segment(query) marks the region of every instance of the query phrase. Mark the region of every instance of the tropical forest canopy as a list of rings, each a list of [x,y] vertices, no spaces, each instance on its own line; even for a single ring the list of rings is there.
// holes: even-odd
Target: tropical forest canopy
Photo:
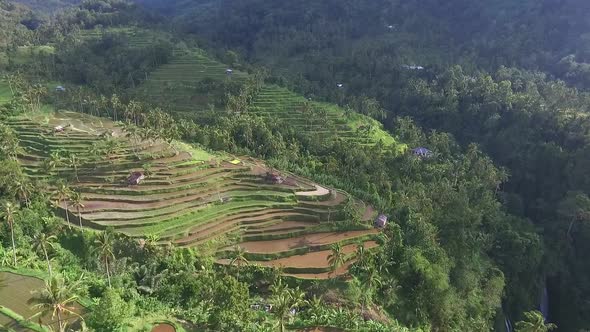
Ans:
[[[557,326],[559,331],[583,331],[590,328],[590,264],[585,254],[590,252],[590,122],[588,118],[590,78],[590,4],[580,0],[546,1],[438,1],[348,0],[341,1],[179,0],[101,0],[40,2],[0,0],[0,68],[4,77],[0,84],[0,190],[2,205],[0,271],[44,278],[49,290],[61,287],[85,308],[84,325],[95,331],[134,330],[165,321],[178,330],[265,331],[330,326],[352,331],[512,331],[547,331]],[[289,173],[310,193],[333,187],[322,200],[276,188]],[[292,251],[252,252],[253,243],[281,243],[301,239]],[[131,190],[120,184],[130,172],[141,174],[146,182]],[[342,240],[314,245],[310,239],[324,232]],[[378,213],[390,218],[382,231],[371,226]],[[56,127],[64,117],[87,134]],[[0,312],[22,325],[25,314]],[[62,331],[80,327],[58,320]],[[260,168],[267,169],[265,185],[256,172]],[[296,214],[277,223],[275,217],[283,213]],[[322,256],[324,261],[312,266],[310,257]],[[247,170],[245,156],[256,158]],[[31,302],[49,302],[38,295]],[[46,303],[37,308],[64,307]]]

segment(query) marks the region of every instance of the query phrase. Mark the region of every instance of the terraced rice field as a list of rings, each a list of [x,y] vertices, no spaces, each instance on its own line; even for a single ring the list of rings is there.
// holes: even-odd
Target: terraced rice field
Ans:
[[[300,131],[305,132],[317,137],[335,137],[348,141],[357,143],[362,146],[371,146],[381,141],[384,146],[390,146],[395,144],[393,137],[384,131],[380,123],[368,117],[355,113],[347,114],[340,108],[332,104],[309,101],[302,96],[286,89],[276,86],[265,86],[255,99],[250,113],[282,120]]]
[[[106,34],[112,34],[124,36],[127,40],[129,46],[133,47],[142,48],[148,46],[161,38],[164,34],[159,32],[133,27],[126,27],[122,28],[93,29],[89,30],[81,30],[77,35],[83,40],[99,39]]]
[[[227,66],[210,58],[203,51],[195,50],[189,52],[183,52],[175,51],[175,55],[170,63],[160,66],[157,70],[150,74],[147,81],[138,89],[138,93],[146,97],[152,102],[169,106],[176,111],[190,116],[194,116],[207,109],[209,104],[215,104],[215,100],[218,96],[211,93],[199,91],[198,85],[207,80],[221,82],[227,80],[235,81],[239,83],[244,81],[247,75],[235,69],[231,75],[226,74]]]
[[[291,174],[283,173],[285,180],[281,185],[264,179],[269,169],[259,161],[247,158],[235,163],[230,163],[235,157],[215,155],[176,144],[172,146],[160,141],[140,142],[127,137],[114,123],[106,120],[70,112],[61,112],[29,117],[11,118],[7,123],[17,132],[22,149],[19,159],[30,177],[47,178],[47,170],[43,168],[43,163],[53,151],[68,151],[76,154],[80,162],[78,169],[79,181],[74,179],[72,167],[62,164],[52,171],[56,177],[70,178],[72,188],[81,194],[83,200],[80,215],[83,226],[95,229],[113,228],[119,232],[140,239],[153,234],[163,243],[173,243],[176,247],[214,246],[219,249],[220,264],[237,243],[245,249],[251,262],[269,266],[285,266],[290,274],[311,277],[315,274],[326,277],[329,246],[334,243],[348,244],[363,242],[369,247],[375,246],[376,231],[370,226],[375,214],[371,208],[341,192],[327,188]],[[356,231],[334,231],[345,220],[344,207],[351,199],[368,221]],[[118,142],[118,147],[108,155],[91,156],[93,144],[105,140],[104,133],[108,133],[109,140]],[[140,185],[130,186],[125,179],[133,172],[142,171],[148,167],[149,175]],[[68,202],[70,222],[75,225],[79,222],[77,210]],[[64,133],[53,133],[53,127],[71,125]],[[59,204],[60,212],[65,216],[66,203]],[[338,273],[346,273],[345,267]]]

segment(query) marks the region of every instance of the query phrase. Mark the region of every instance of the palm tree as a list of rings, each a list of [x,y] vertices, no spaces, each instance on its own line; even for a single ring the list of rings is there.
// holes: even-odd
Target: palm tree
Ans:
[[[51,172],[57,168],[61,166],[62,162],[61,152],[59,151],[54,151],[53,153],[52,151],[47,162],[47,165],[50,171]]]
[[[79,192],[73,191],[70,196],[70,198],[72,202],[72,207],[76,209],[79,222],[80,229],[83,230],[83,228],[81,216],[81,209],[85,207],[82,196]]]
[[[48,255],[48,249],[53,248],[54,243],[58,238],[54,235],[48,235],[44,233],[39,233],[34,236],[33,243],[33,249],[42,252],[46,260],[50,278],[52,275],[52,269]]]
[[[369,258],[369,254],[363,242],[361,242],[357,245],[355,253],[356,263],[361,269],[364,269],[367,265]]]
[[[32,298],[27,302],[32,305],[32,310],[41,310],[32,317],[45,316],[51,314],[52,319],[57,318],[58,328],[59,332],[65,332],[68,324],[68,320],[66,316],[75,316],[83,319],[79,314],[75,312],[75,304],[78,299],[77,294],[80,288],[80,281],[76,282],[68,282],[61,276],[54,275],[47,280],[43,289],[37,290]]]
[[[524,313],[525,319],[524,321],[517,322],[515,332],[547,332],[555,329],[558,327],[554,324],[550,323],[546,323],[544,318],[541,312],[535,310]]]
[[[11,190],[14,194],[14,196],[18,196],[22,203],[23,201],[27,207],[30,206],[30,197],[33,191],[33,187],[30,181],[25,177],[21,175],[15,177],[13,181],[9,186]]]
[[[272,310],[279,320],[279,332],[285,332],[285,319],[287,319],[292,310],[296,309],[306,303],[305,298],[305,293],[298,288],[294,289],[289,289],[285,284],[284,286],[280,278],[277,283],[271,286],[272,296],[270,300],[273,306]]]
[[[65,208],[66,219],[68,224],[68,227],[71,228],[69,216],[69,210],[68,201],[71,195],[71,190],[67,184],[63,183],[61,183],[53,194],[57,197],[56,198],[55,204],[59,207],[62,202]]]
[[[11,231],[11,236],[13,251],[14,266],[16,267],[17,262],[16,251],[15,241],[14,234],[14,217],[16,213],[17,209],[17,206],[10,202],[5,202],[3,205],[2,210],[2,214],[4,218],[8,224]]]
[[[114,240],[112,231],[106,230],[98,235],[94,242],[96,246],[94,249],[100,261],[103,262],[105,269],[109,286],[111,288],[111,274],[109,266],[113,263],[115,259],[114,250]]]
[[[237,280],[239,281],[240,272],[242,264],[247,264],[248,266],[249,262],[246,257],[246,250],[241,247],[238,245],[236,245],[233,252],[232,252],[230,260],[230,265],[236,265],[237,267]]]
[[[69,155],[68,162],[69,166],[73,169],[75,177],[78,182],[80,181],[78,175],[78,167],[80,166],[80,162],[76,154],[72,153]]]
[[[345,255],[343,251],[342,246],[338,243],[334,243],[331,247],[331,253],[328,257],[328,261],[330,265],[331,271],[331,273],[334,273],[336,269],[337,269],[344,264],[345,260]]]

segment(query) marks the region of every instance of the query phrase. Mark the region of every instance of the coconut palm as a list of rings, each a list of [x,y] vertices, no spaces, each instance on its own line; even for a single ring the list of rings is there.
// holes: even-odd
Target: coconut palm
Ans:
[[[111,286],[111,276],[110,265],[115,261],[114,248],[114,239],[112,231],[108,230],[99,234],[94,242],[95,246],[94,251],[97,255],[99,259],[104,265],[108,282],[110,288]]]
[[[15,268],[17,263],[16,250],[14,232],[14,217],[18,208],[17,206],[10,202],[5,202],[2,207],[1,213],[5,220],[8,224],[11,231],[11,237],[13,252],[13,261]]]
[[[61,151],[55,151],[51,152],[47,162],[47,165],[50,171],[51,172],[55,170],[62,165],[62,160]]]
[[[19,145],[19,140],[13,129],[12,129],[6,125],[0,124],[0,140],[2,143],[0,146],[0,156],[5,156],[12,160],[16,160],[18,153],[22,150]]]
[[[525,317],[524,321],[517,322],[515,328],[516,326],[515,332],[547,332],[555,329],[558,327],[554,324],[550,323],[546,323],[544,318],[541,312],[535,310],[524,313]]]
[[[74,172],[75,177],[78,182],[80,181],[78,175],[78,169],[80,165],[80,161],[76,155],[77,154],[71,153],[68,158],[67,160],[69,167],[71,167]]]
[[[44,233],[39,233],[33,237],[33,249],[41,252],[44,256],[46,260],[48,268],[49,276],[52,277],[52,269],[49,258],[48,253],[49,249],[53,249],[54,242],[58,239],[55,235],[48,235]]]
[[[272,294],[270,301],[273,306],[272,310],[279,321],[279,332],[285,332],[285,321],[292,310],[297,310],[298,308],[306,303],[305,297],[305,293],[298,288],[292,290],[283,284],[281,278],[279,281],[270,287]]]
[[[363,242],[361,242],[357,244],[357,245],[355,253],[355,257],[357,266],[363,269],[366,267],[370,257],[368,252]]]
[[[10,191],[22,201],[27,207],[30,206],[30,198],[34,189],[32,183],[25,177],[21,175],[17,175],[9,185]]]
[[[68,226],[69,227],[71,228],[69,216],[69,208],[68,201],[70,198],[71,194],[71,190],[69,186],[65,183],[60,183],[54,193],[56,199],[55,204],[59,207],[63,202],[63,205],[65,209],[66,218]]]
[[[40,310],[32,318],[42,316],[46,316],[50,314],[53,320],[57,318],[58,331],[65,332],[68,324],[67,316],[75,316],[83,319],[79,314],[75,312],[75,304],[78,299],[77,294],[81,287],[80,282],[67,282],[62,276],[54,275],[47,280],[43,289],[35,291],[33,296],[28,302],[32,307],[33,310]]]
[[[72,207],[76,209],[79,222],[80,229],[83,230],[83,228],[81,216],[81,211],[85,206],[83,203],[83,199],[81,194],[79,192],[73,191],[70,196],[70,197],[72,203]]]
[[[345,260],[345,255],[343,251],[342,246],[338,243],[336,243],[331,246],[331,253],[328,257],[328,263],[330,264],[331,272],[332,273],[334,273],[336,269],[337,269],[344,264]]]
[[[237,245],[236,245],[233,251],[232,252],[230,259],[230,265],[236,265],[237,267],[237,278],[239,281],[240,272],[242,264],[248,265],[250,263],[249,262],[246,257],[246,250],[241,247]]]

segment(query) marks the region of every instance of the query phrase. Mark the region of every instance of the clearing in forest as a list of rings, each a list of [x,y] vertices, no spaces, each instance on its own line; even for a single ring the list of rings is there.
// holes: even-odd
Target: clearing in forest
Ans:
[[[292,174],[271,169],[258,160],[210,153],[178,142],[168,143],[158,140],[140,140],[129,136],[118,124],[109,120],[71,112],[55,112],[8,118],[7,123],[17,134],[22,148],[19,159],[27,175],[33,178],[66,181],[70,189],[80,195],[78,199],[71,194],[60,198],[54,194],[60,213],[74,225],[98,230],[112,227],[117,231],[138,239],[157,238],[160,243],[171,243],[179,247],[203,247],[218,253],[220,259],[231,257],[236,244],[243,247],[251,263],[262,262],[266,266],[285,266],[291,275],[304,274],[306,278],[315,273],[325,278],[329,268],[326,257],[331,245],[338,243],[346,246],[346,252],[350,252],[352,245],[363,243],[368,247],[374,247],[379,233],[372,228],[373,211],[370,207],[342,192],[312,182]],[[350,210],[366,219],[360,223],[350,223]],[[56,194],[58,186],[50,183],[48,190]],[[306,261],[311,257],[318,260],[326,258],[324,263]],[[305,256],[316,251],[321,252],[311,256]]]

